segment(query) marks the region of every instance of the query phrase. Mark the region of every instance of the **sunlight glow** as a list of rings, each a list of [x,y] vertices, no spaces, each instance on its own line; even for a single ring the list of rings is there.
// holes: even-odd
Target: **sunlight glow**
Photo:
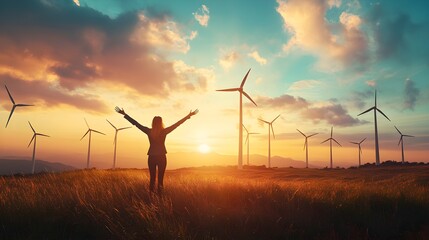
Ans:
[[[206,144],[200,144],[198,148],[199,152],[204,153],[206,153],[210,152],[210,147]]]

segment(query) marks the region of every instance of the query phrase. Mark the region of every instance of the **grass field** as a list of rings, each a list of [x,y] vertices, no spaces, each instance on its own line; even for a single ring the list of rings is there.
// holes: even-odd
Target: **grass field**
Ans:
[[[283,169],[237,170],[227,167],[215,167],[166,171],[165,191],[162,197],[148,193],[148,170],[86,170],[54,174],[43,174],[31,176],[0,177],[0,239],[426,239],[429,235],[429,166],[410,166],[355,169]]]

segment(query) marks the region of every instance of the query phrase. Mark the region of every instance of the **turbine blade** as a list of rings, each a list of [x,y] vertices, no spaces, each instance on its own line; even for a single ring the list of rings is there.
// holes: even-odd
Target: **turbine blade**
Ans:
[[[315,133],[310,135],[306,138],[309,138],[318,134],[319,133]]]
[[[38,133],[35,134],[38,135],[46,137],[51,137],[49,135]]]
[[[33,106],[35,105],[27,104],[16,104],[17,107],[24,107],[29,106]]]
[[[250,96],[245,92],[244,91],[240,91],[243,95],[247,97],[256,107],[258,105],[253,101],[255,100],[252,100]]]
[[[89,129],[90,129],[89,125],[85,117],[84,119],[86,124],[88,128]]]
[[[273,126],[274,125],[270,124],[273,136],[274,140],[275,138],[275,134],[274,133]]]
[[[242,89],[245,83],[245,81],[246,81],[250,71],[252,70],[250,69],[249,69],[242,81],[241,85],[240,86],[241,90]]]
[[[402,135],[405,137],[414,137],[416,136],[408,135]]]
[[[359,144],[363,143],[366,139],[365,137],[364,139],[359,142]]]
[[[9,122],[12,116],[16,106],[14,104],[12,108],[9,116],[6,124],[6,129],[7,127]]]
[[[377,106],[377,91],[375,88],[375,109]]]
[[[331,139],[333,136],[333,126],[331,126]]]
[[[107,123],[108,122],[116,131],[117,129],[110,121],[106,119]]]
[[[399,129],[395,126],[394,126],[397,131],[401,136],[402,134]]]
[[[29,121],[28,122],[33,132],[36,133],[36,132]]]
[[[33,136],[27,147],[28,148],[31,144],[35,138],[36,136],[36,134],[33,134]]]
[[[371,108],[357,115],[358,116],[359,116],[368,112],[374,109],[376,107],[371,107]]]
[[[361,154],[362,152],[362,150],[359,144],[359,150]]]
[[[246,144],[249,138],[249,134],[248,133],[246,137],[245,144]]]
[[[307,136],[302,132],[298,129],[295,129],[305,137],[307,138]]]
[[[249,134],[249,133],[248,129],[243,125],[245,124],[242,124],[243,127],[248,134]]]
[[[15,104],[15,102],[7,87],[5,84],[5,87],[9,96],[11,101],[13,104],[14,106]]]
[[[90,132],[89,128],[87,131],[80,140],[81,140]]]
[[[351,142],[349,143],[356,144],[358,145],[360,143],[355,142]]]
[[[307,142],[307,138],[306,137],[304,144],[303,150],[305,150]]]
[[[275,119],[271,121],[271,124],[280,117],[280,113]]]
[[[122,128],[117,129],[118,131],[131,128],[133,127],[124,127]]]
[[[117,133],[116,131],[113,144],[116,144],[117,140]]]
[[[91,129],[91,131],[104,135],[106,135],[106,134],[96,130]]]
[[[403,136],[402,134],[399,140],[398,145],[399,146],[401,142],[402,140],[403,142]]]
[[[342,147],[342,145],[336,140],[332,138],[332,140],[336,142],[338,145]]]
[[[259,134],[261,133],[250,132],[249,135],[255,134]]]
[[[377,111],[379,112],[390,121],[391,121],[380,109],[376,108]]]
[[[241,89],[239,88],[228,88],[230,89],[225,89],[215,90],[218,91],[238,91]]]
[[[270,122],[263,120],[259,118],[257,119],[267,124],[270,124]]]
[[[322,144],[330,140],[330,138],[327,139],[320,143]]]

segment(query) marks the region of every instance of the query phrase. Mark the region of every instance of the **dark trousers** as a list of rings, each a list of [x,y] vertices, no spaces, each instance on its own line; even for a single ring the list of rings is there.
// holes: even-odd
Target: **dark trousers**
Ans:
[[[163,155],[149,155],[148,160],[148,164],[150,176],[150,191],[154,191],[154,189],[156,178],[156,169],[158,166],[158,191],[162,191],[163,187],[163,180],[167,162],[166,160],[166,156],[165,154]]]

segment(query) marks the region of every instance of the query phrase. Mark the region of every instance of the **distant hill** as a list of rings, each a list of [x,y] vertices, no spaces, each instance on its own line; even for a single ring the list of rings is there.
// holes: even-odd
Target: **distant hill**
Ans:
[[[32,167],[32,160],[12,159],[0,159],[0,175],[25,174],[31,173]],[[35,171],[36,173],[41,172],[59,172],[75,170],[76,168],[61,163],[57,163],[49,162],[41,160],[36,160],[36,164]]]

